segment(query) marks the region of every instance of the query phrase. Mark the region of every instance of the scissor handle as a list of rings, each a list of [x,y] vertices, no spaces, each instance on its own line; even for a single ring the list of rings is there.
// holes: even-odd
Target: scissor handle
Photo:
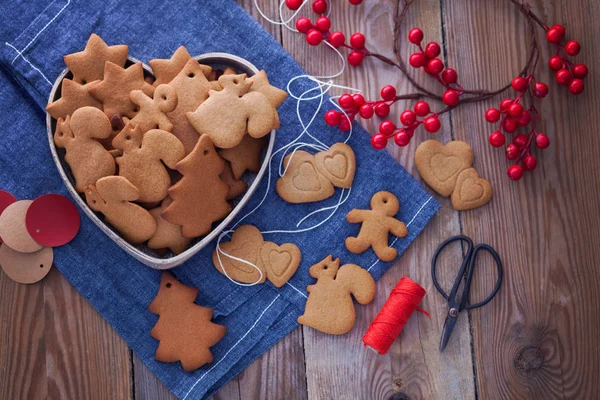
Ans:
[[[483,306],[490,302],[492,299],[498,292],[501,286],[503,278],[503,270],[502,263],[498,254],[492,247],[486,244],[479,244],[474,248],[470,258],[468,274],[463,297],[461,301],[461,309],[468,310],[478,308]],[[478,303],[466,306],[469,299],[470,287],[473,271],[477,254],[481,250],[485,250],[491,254],[497,266],[498,279],[492,293],[482,301]]]
[[[473,242],[469,237],[462,235],[457,235],[447,239],[439,245],[435,252],[432,260],[431,269],[433,283],[440,294],[448,301],[450,297],[454,300],[455,295],[468,263],[473,246]],[[450,295],[443,290],[437,279],[436,272],[436,265],[438,257],[444,248],[455,241],[467,242],[467,254],[463,261],[462,265],[452,288]]]

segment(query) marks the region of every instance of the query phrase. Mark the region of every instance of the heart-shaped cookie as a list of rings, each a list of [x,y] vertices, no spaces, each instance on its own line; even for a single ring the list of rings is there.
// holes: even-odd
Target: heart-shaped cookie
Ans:
[[[220,243],[220,248],[221,252],[217,254],[217,247],[213,252],[212,259],[214,267],[221,273],[238,282],[247,283],[262,283],[267,279],[267,274],[260,261],[260,255],[264,242],[262,234],[256,227],[249,225],[243,225],[235,229],[230,242],[224,242]],[[231,258],[233,257],[246,261],[244,262]]]
[[[478,172],[473,168],[469,168],[462,171],[457,177],[455,190],[452,192],[451,200],[453,207],[457,210],[467,210],[479,207],[488,203],[491,199],[493,195],[493,190],[489,181],[479,177]]]
[[[442,196],[447,197],[452,193],[455,187],[457,178],[460,172],[472,166],[474,156],[472,148],[466,143],[461,141],[452,141],[443,146],[439,141],[433,140],[427,140],[419,145],[415,153],[415,164],[423,180],[433,189]]]
[[[278,288],[282,286],[293,276],[297,269],[301,260],[301,253],[298,247],[291,243],[285,243],[280,246],[272,242],[265,242],[260,251],[262,266],[266,269],[267,278]]]
[[[284,175],[277,181],[276,190],[281,198],[290,203],[303,203],[320,201],[328,198],[334,194],[334,188],[331,182],[322,174],[318,171],[314,156],[307,152],[299,150],[285,157],[283,165],[288,168]]]
[[[327,151],[316,153],[315,160],[317,170],[327,178],[334,186],[349,189],[352,185],[356,169],[356,161],[355,154],[351,147],[344,143],[335,143]]]

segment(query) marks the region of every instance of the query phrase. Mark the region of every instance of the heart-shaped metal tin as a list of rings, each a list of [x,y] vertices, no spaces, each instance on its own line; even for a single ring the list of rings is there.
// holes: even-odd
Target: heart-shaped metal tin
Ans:
[[[46,124],[50,150],[59,173],[69,192],[85,215],[91,219],[103,232],[128,254],[149,267],[156,269],[167,269],[175,267],[190,259],[220,234],[233,220],[247,203],[252,195],[256,190],[267,169],[268,161],[272,154],[275,138],[275,130],[270,131],[268,144],[261,154],[262,162],[261,168],[257,174],[248,173],[243,177],[248,185],[248,189],[239,200],[235,200],[234,208],[228,216],[223,220],[207,235],[195,240],[191,247],[179,255],[168,254],[162,257],[145,245],[134,246],[125,241],[116,231],[100,219],[99,215],[90,209],[86,203],[84,198],[77,193],[74,187],[74,177],[68,165],[64,160],[65,150],[55,147],[53,136],[56,126],[56,120],[47,114]],[[241,73],[246,73],[249,77],[260,71],[247,60],[227,53],[207,53],[193,58],[204,64],[214,67],[231,67]],[[61,94],[60,90],[63,79],[71,77],[70,71],[66,68],[57,78],[50,93],[49,103],[58,99]],[[152,69],[143,63],[145,74],[152,75]],[[128,57],[128,65],[140,61],[132,57]]]

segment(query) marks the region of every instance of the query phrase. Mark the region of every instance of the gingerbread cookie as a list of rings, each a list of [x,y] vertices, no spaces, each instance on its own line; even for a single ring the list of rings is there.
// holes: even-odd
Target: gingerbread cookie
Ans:
[[[295,273],[301,261],[301,253],[299,248],[295,245],[291,243],[285,243],[281,245],[271,242],[265,242],[260,249],[260,260],[259,264],[264,268],[268,280],[275,286],[279,288],[285,284]]]
[[[158,361],[167,362],[181,362],[184,371],[189,372],[193,371],[214,360],[210,348],[220,341],[226,333],[226,327],[211,322],[213,315],[213,309],[199,306],[194,303],[199,289],[186,286],[181,283],[169,272],[164,271],[161,277],[160,287],[155,298],[148,307],[150,312],[159,315],[159,319],[149,334],[159,342],[155,357]]]
[[[241,180],[237,180],[233,175],[232,170],[230,164],[226,162],[225,167],[223,171],[220,175],[220,179],[228,185],[230,189],[227,196],[227,200],[231,200],[239,196],[246,191],[248,187],[247,183]]]
[[[124,67],[127,59],[128,49],[128,45],[120,45],[108,46],[97,34],[91,34],[84,50],[80,52],[75,53],[64,56],[64,62],[73,74],[73,81],[83,85],[98,80],[104,79],[104,68],[107,61],[115,64],[120,67]]]
[[[212,259],[214,267],[222,274],[227,276],[233,280],[239,282],[251,284],[258,283],[263,283],[267,277],[267,273],[261,262],[261,249],[264,243],[263,237],[260,231],[255,227],[251,225],[242,225],[235,229],[229,242],[221,242],[213,252]]]
[[[123,237],[126,240],[132,244],[140,244],[148,240],[155,234],[157,227],[156,222],[152,216],[147,210],[132,202],[138,200],[140,191],[125,178],[120,176],[108,176],[98,180],[95,185],[90,185],[86,187],[85,192],[86,201],[89,207],[93,210],[102,213],[105,217],[106,221],[114,227]]]
[[[246,80],[246,74],[240,75],[224,75],[219,78],[219,83],[224,89],[220,91],[210,90],[209,98],[198,107],[196,111],[186,113],[188,120],[194,128],[200,135],[205,134],[209,135],[216,146],[222,148],[232,148],[240,143],[247,131],[249,135],[255,138],[262,137],[270,133],[272,129],[276,128],[277,112],[267,98],[261,92],[249,92],[253,82]]]
[[[89,89],[90,94],[102,102],[105,114],[110,117],[116,114],[130,118],[133,118],[140,109],[130,99],[130,92],[134,90],[140,90],[149,96],[152,96],[155,88],[144,80],[144,71],[141,63],[136,63],[125,69],[117,64],[107,61],[104,70],[104,80],[91,83]]]
[[[253,83],[251,88],[250,88],[249,92],[259,92],[263,94],[275,108],[279,107],[284,101],[287,97],[287,92],[276,87],[271,85],[268,79],[266,72],[262,70],[247,79]],[[276,114],[275,129],[278,129],[280,125],[279,117],[277,113]]]
[[[493,190],[489,181],[480,177],[477,171],[473,168],[469,168],[462,171],[458,176],[456,182],[456,186],[451,196],[452,207],[457,210],[467,210],[483,206],[489,202],[493,195]]]
[[[14,202],[7,206],[0,216],[0,236],[3,240],[5,245],[18,252],[25,253],[32,253],[41,250],[43,246],[35,241],[29,233],[26,226],[26,215],[29,208],[33,201],[29,200],[23,200]]]
[[[174,110],[177,105],[177,95],[174,88],[165,84],[157,87],[154,94],[154,99],[150,98],[142,90],[135,90],[130,92],[130,100],[137,106],[139,111],[129,122],[140,127],[143,133],[153,129],[159,129],[170,132],[172,131],[173,125],[168,118],[166,114]]]
[[[355,154],[351,147],[344,143],[334,143],[329,150],[315,153],[315,165],[318,171],[330,181],[334,186],[349,189],[352,185],[356,169],[356,163]]]
[[[191,239],[183,237],[181,233],[181,227],[178,225],[174,225],[162,218],[161,214],[172,201],[168,196],[162,203],[160,207],[153,209],[149,211],[156,221],[157,227],[156,232],[148,242],[148,247],[152,249],[170,249],[174,254],[179,254],[187,250],[191,242]]]
[[[315,157],[311,154],[302,150],[299,150],[294,153],[291,153],[285,157],[283,167],[287,169],[284,175],[278,179],[276,186],[276,191],[282,199],[290,203],[303,203],[320,201],[331,197],[335,191],[333,186],[329,180],[318,171],[315,160]]]
[[[70,167],[76,181],[75,188],[79,193],[83,193],[86,186],[93,184],[99,179],[106,176],[114,175],[116,168],[114,158],[97,139],[106,139],[113,134],[111,124],[108,118],[102,111],[92,107],[83,107],[75,111],[72,116],[67,116],[67,120],[58,119],[54,140],[56,146],[66,149],[65,160]]]
[[[348,237],[345,242],[347,249],[354,254],[358,254],[364,252],[371,246],[375,253],[380,260],[387,262],[394,260],[397,255],[397,250],[388,245],[388,239],[389,233],[399,238],[405,237],[408,233],[407,229],[404,223],[393,217],[398,213],[400,205],[398,200],[391,192],[381,191],[372,196],[370,204],[372,210],[361,210],[355,209],[349,212],[346,218],[349,223],[362,223],[358,237]]]
[[[239,145],[229,149],[223,149],[219,151],[219,155],[224,159],[230,162],[234,179],[240,179],[244,172],[248,170],[255,173],[259,172],[261,165],[261,151],[267,142],[267,138],[254,138],[246,134]]]
[[[167,192],[171,184],[171,179],[165,165],[169,168],[174,169],[179,161],[183,159],[185,155],[183,146],[175,136],[168,132],[158,129],[152,129],[145,133],[140,129],[139,125],[132,126],[131,122],[113,139],[113,146],[117,149],[122,150],[122,156],[115,158],[119,168],[119,175],[128,179],[139,191],[139,197],[137,201],[145,203],[159,202],[167,197]]]
[[[443,145],[439,142],[435,140],[428,140],[421,143],[415,152],[415,165],[421,176],[426,183],[439,194],[445,197],[449,197],[455,187],[457,178],[460,172],[472,166],[474,158],[473,150],[467,143],[460,141],[453,141]]]
[[[173,54],[170,59],[154,59],[149,61],[150,66],[156,79],[153,86],[158,86],[162,84],[167,84],[173,80],[191,58],[191,57],[185,46],[180,46]]]
[[[226,200],[230,187],[218,178],[225,167],[225,163],[218,155],[210,138],[203,134],[192,152],[176,165],[176,170],[182,174],[182,178],[167,191],[173,201],[161,215],[168,221],[174,224],[182,226],[182,233],[184,237],[192,238],[204,235],[211,231],[213,223],[225,217],[231,210],[231,206]]]
[[[52,247],[45,247],[35,252],[29,253],[25,253],[14,250],[5,244],[0,245],[0,266],[9,278],[16,282],[26,284],[33,284],[43,279],[48,274],[51,269],[53,261],[53,251]]]
[[[316,284],[306,287],[309,294],[306,304],[304,314],[298,318],[298,323],[308,326],[325,333],[338,335],[348,333],[355,324],[356,314],[351,295],[361,304],[368,304],[373,300],[376,292],[375,281],[367,271],[358,265],[348,264],[339,267],[340,262],[339,258],[334,260],[330,255],[319,263],[312,266],[309,270],[310,275],[317,280]]]
[[[46,110],[54,119],[65,118],[69,115],[72,115],[75,110],[82,107],[89,106],[102,110],[102,103],[89,94],[89,85],[82,85],[68,79],[63,79],[61,86],[61,97],[57,100],[47,105]]]

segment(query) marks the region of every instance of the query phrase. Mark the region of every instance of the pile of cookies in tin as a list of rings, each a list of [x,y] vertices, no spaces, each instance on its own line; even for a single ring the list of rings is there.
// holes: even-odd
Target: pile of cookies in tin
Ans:
[[[102,214],[105,220],[128,242],[135,245],[144,244],[162,254],[172,251],[176,255],[186,250],[194,238],[204,236],[213,229],[213,224],[225,218],[232,211],[232,201],[243,194],[248,186],[242,176],[246,173],[257,173],[262,165],[261,153],[271,131],[279,127],[279,119],[276,109],[286,98],[286,92],[271,85],[264,70],[250,77],[229,68],[218,70],[194,60],[183,46],[177,49],[170,59],[154,59],[149,62],[152,72],[146,71],[141,63],[129,61],[127,45],[108,46],[99,36],[92,34],[84,50],[63,57],[71,75],[62,80],[59,97],[47,105],[46,110],[56,121],[54,141],[57,148],[64,148],[64,159],[71,171],[76,191],[84,196],[91,209]]]

